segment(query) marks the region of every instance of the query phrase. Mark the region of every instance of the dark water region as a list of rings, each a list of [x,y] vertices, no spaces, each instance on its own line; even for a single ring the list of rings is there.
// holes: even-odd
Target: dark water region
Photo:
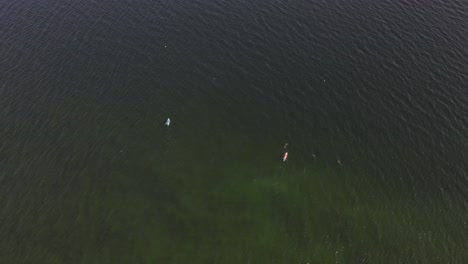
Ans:
[[[0,263],[468,263],[468,176],[468,93],[466,87],[468,80],[468,4],[462,1],[241,1],[51,1],[0,1],[0,202]],[[287,141],[289,161],[280,162]],[[163,126],[167,116],[173,121],[170,127]]]

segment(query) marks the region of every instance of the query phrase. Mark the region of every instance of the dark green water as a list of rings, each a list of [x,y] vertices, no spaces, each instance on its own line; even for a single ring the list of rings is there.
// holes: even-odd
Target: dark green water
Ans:
[[[0,263],[354,263],[468,263],[468,145],[468,95],[467,4],[461,1],[400,1],[240,1],[14,1],[1,1],[0,13]],[[280,161],[287,141],[289,161]],[[163,126],[167,116],[173,121],[170,127]]]

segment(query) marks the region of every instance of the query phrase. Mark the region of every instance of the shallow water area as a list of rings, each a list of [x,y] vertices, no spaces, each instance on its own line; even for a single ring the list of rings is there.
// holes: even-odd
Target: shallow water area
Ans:
[[[0,138],[0,263],[467,263],[468,178],[467,145],[468,112],[466,39],[468,6],[458,1],[401,2],[383,1],[376,3],[334,1],[254,2],[236,1],[145,1],[139,2],[106,0],[97,2],[0,1],[0,73]],[[283,152],[288,151],[288,161],[282,162]]]

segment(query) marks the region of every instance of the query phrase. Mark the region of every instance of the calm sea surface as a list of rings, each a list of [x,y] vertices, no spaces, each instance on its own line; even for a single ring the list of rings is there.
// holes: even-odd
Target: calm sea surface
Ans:
[[[218,0],[102,1],[0,0],[0,263],[77,263],[84,264],[127,263],[468,263],[468,2],[461,0],[394,1],[296,0],[274,1]],[[169,116],[173,122],[169,128],[163,125]],[[282,156],[287,150],[290,159],[283,163]]]

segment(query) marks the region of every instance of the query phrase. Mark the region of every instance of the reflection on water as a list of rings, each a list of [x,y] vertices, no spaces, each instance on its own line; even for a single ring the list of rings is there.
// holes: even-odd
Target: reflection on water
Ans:
[[[391,263],[466,263],[468,197],[466,127],[467,98],[464,88],[466,80],[465,50],[460,36],[466,35],[466,7],[458,3],[393,3],[384,1],[378,6],[361,3],[333,3],[321,1],[287,3],[273,2],[258,3],[181,1],[162,3],[123,3],[109,0],[96,3],[48,3],[20,1],[0,5],[1,41],[0,118],[2,122],[0,158],[0,263]],[[289,158],[281,162],[287,141]],[[170,126],[164,125],[170,116]]]

